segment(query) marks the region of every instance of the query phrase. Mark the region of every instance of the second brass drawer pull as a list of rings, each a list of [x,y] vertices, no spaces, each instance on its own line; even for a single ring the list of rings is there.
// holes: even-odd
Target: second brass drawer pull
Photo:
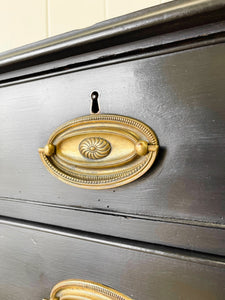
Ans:
[[[61,282],[54,286],[51,292],[49,300],[67,300],[65,299],[76,300],[84,299],[97,300],[133,300],[125,295],[115,290],[100,284],[93,282],[85,280],[78,280],[72,279],[70,280],[66,280]],[[41,299],[43,300],[47,300],[49,299]]]

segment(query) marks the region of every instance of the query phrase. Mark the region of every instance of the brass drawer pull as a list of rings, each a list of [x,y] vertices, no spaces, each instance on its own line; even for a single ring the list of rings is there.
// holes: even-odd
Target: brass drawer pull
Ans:
[[[50,300],[64,300],[68,299],[73,300],[83,299],[98,300],[132,300],[132,299],[115,290],[100,284],[93,282],[85,280],[76,280],[72,279],[70,280],[66,280],[61,282],[54,286],[50,294]],[[44,300],[49,300],[47,299],[41,299]]]
[[[94,114],[74,119],[64,124],[54,131],[50,137],[46,146],[38,150],[43,163],[50,173],[66,183],[79,187],[91,189],[102,189],[111,188],[123,185],[132,181],[138,178],[146,172],[152,165],[157,155],[159,146],[157,138],[152,129],[142,122],[132,118],[124,116],[107,114]]]

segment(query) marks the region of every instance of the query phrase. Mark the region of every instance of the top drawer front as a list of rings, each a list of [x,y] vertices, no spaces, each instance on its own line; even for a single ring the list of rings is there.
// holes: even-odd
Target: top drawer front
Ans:
[[[219,44],[212,46],[185,51],[162,56],[139,59],[71,73],[4,87],[0,90],[1,130],[1,149],[0,196],[9,199],[22,199],[68,206],[155,217],[166,217],[180,219],[187,219],[217,223],[222,223],[224,214],[224,205],[222,189],[224,169],[224,89],[224,61],[222,57],[225,45]],[[44,145],[55,128],[66,121],[89,113],[90,105],[90,93],[96,89],[100,95],[99,100],[101,112],[125,115],[139,119],[154,129],[159,139],[160,146],[159,157],[150,171],[146,175],[132,183],[118,188],[101,191],[82,190],[65,184],[52,177],[45,169],[41,162],[37,151],[40,146]]]

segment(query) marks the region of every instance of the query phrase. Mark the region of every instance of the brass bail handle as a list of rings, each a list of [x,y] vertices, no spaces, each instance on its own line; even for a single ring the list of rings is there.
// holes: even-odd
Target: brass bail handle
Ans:
[[[141,140],[137,142],[135,146],[135,150],[137,155],[142,156],[146,155],[147,153],[152,152],[158,151],[159,146],[157,145],[149,145],[146,141],[142,140]],[[55,146],[52,144],[48,144],[43,148],[39,148],[39,151],[44,153],[47,156],[51,156],[55,154]]]

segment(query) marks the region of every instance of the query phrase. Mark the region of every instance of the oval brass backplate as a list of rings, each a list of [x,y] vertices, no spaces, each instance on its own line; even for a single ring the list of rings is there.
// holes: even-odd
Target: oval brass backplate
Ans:
[[[51,292],[49,300],[79,300],[83,299],[98,300],[133,300],[125,295],[115,290],[105,286],[98,283],[93,282],[85,280],[78,280],[72,279],[70,280],[66,280],[61,282],[54,286]],[[47,300],[46,298],[42,300]]]
[[[105,189],[120,186],[130,182],[138,178],[146,172],[152,165],[157,155],[159,146],[157,138],[152,129],[143,123],[135,119],[124,116],[108,114],[100,114],[96,115],[90,115],[74,119],[57,128],[50,137],[46,146],[38,150],[43,163],[50,173],[66,183],[82,188],[95,189]]]

